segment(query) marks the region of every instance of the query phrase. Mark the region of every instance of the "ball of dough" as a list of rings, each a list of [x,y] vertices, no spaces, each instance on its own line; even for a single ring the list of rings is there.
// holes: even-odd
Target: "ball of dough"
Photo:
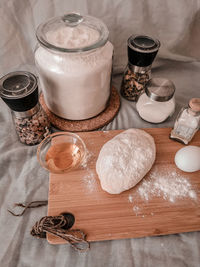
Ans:
[[[153,137],[149,134],[142,130],[138,129],[129,129],[119,134],[104,144],[99,154],[96,164],[96,170],[99,177],[102,189],[106,191],[111,194],[118,194],[135,186],[147,173],[151,168],[155,160],[156,153],[156,149]]]

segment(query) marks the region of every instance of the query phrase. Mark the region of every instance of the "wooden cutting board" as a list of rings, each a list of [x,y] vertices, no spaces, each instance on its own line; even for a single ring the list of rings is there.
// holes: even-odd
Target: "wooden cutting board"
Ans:
[[[183,145],[169,139],[169,134],[172,129],[166,128],[143,129],[153,136],[155,140],[157,150],[155,163],[152,169],[138,185],[133,188],[118,195],[112,195],[107,193],[102,190],[95,170],[96,159],[103,144],[123,130],[89,132],[85,133],[79,133],[80,137],[85,141],[87,148],[92,155],[85,168],[64,174],[50,174],[49,187],[48,216],[55,216],[65,212],[71,212],[75,217],[75,223],[72,229],[82,229],[87,235],[87,240],[92,241],[109,240],[149,236],[162,235],[200,230],[200,171],[192,173],[185,173],[176,168],[174,161],[175,154]],[[144,179],[148,180],[151,174],[155,169],[159,172],[165,171],[176,176],[181,176],[188,179],[197,197],[194,199],[187,197],[172,202],[162,196],[151,196],[148,201],[142,198],[138,194],[138,190],[141,184]],[[65,243],[63,240],[52,235],[48,235],[48,241],[52,244],[60,244]],[[190,145],[200,145],[200,131],[197,132]]]

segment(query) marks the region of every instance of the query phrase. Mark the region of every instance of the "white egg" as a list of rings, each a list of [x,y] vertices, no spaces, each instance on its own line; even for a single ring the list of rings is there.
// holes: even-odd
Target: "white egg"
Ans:
[[[189,146],[182,148],[179,150],[177,152],[175,156],[175,163],[178,168],[185,172],[194,172],[200,170],[200,147],[194,146]]]

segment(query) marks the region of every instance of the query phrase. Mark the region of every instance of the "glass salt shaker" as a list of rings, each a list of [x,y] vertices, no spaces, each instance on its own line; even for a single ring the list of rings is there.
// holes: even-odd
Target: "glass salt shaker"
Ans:
[[[140,116],[140,117],[146,121],[153,123],[160,123],[164,121],[174,113],[175,109],[175,100],[174,96],[175,90],[175,85],[170,80],[163,78],[151,78],[147,83],[145,87],[145,91],[140,95],[136,104],[136,108]]]
[[[34,145],[40,143],[44,137],[46,137],[50,132],[50,124],[45,113],[41,107],[40,103],[38,101],[38,86],[36,77],[31,73],[23,71],[18,71],[9,73],[0,79],[0,95],[2,99],[8,106],[11,110],[12,116],[15,126],[16,131],[21,142],[27,145]]]
[[[129,37],[127,42],[128,48],[128,63],[125,69],[122,81],[121,88],[121,95],[128,100],[132,101],[136,101],[138,97],[143,90],[145,85],[151,77],[151,66],[155,58],[157,53],[160,46],[160,41],[147,36],[139,35],[133,35]]]
[[[189,103],[188,107],[186,107],[182,108],[178,115],[173,128],[170,134],[170,138],[181,142],[187,145],[192,139],[195,134],[198,130],[200,126],[200,98],[192,98],[189,102]]]

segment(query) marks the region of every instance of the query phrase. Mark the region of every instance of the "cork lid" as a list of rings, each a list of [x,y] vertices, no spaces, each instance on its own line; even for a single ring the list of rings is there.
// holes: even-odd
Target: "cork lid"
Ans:
[[[192,110],[196,112],[200,112],[200,98],[192,98],[189,102],[189,106]]]

